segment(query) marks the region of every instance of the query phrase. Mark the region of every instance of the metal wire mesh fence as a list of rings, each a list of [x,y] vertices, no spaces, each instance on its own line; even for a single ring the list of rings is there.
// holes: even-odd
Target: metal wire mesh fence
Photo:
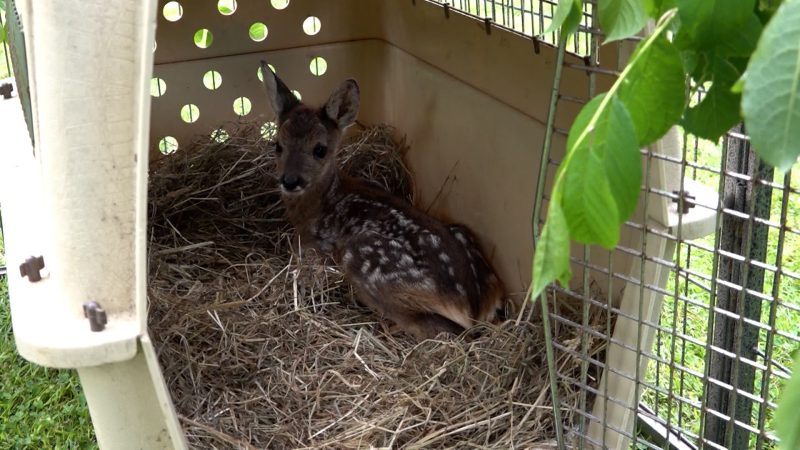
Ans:
[[[623,233],[638,237],[622,243],[611,252],[587,246],[572,254],[574,281],[571,285],[550,287],[552,327],[571,327],[579,343],[554,341],[556,358],[566,353],[583,361],[579,380],[559,375],[559,382],[581,389],[585,397],[581,423],[576,429],[564,430],[566,440],[580,447],[763,449],[777,445],[771,422],[782,387],[791,374],[792,355],[800,346],[800,226],[800,190],[794,170],[782,175],[758,160],[751,148],[746,131],[740,126],[727,133],[719,144],[702,140],[676,127],[670,135],[674,145],[656,145],[642,151],[643,182],[639,212],[624,225]],[[558,2],[541,0],[435,0],[453,8],[509,30],[556,44],[557,34],[546,32]],[[584,103],[594,96],[595,77],[616,75],[598,70],[601,35],[595,24],[593,2],[584,2],[584,18],[577,34],[568,39],[566,50],[583,56],[586,66],[566,65],[564,69],[588,71],[586,98],[559,96],[558,101]],[[600,354],[585,354],[590,338],[605,341],[607,350]],[[582,324],[566,319],[559,311],[581,307]],[[551,178],[560,162],[547,156]],[[694,102],[703,95],[702,86],[696,86]],[[663,214],[654,213],[659,205],[668,205]],[[554,134],[566,134],[566,130],[554,129]],[[546,203],[546,192],[537,192]]]
[[[553,45],[557,44],[557,34],[549,30],[558,2],[554,0],[433,0],[433,1],[484,20],[489,20],[494,25],[529,37],[536,38]],[[577,33],[568,40],[568,49],[573,53],[583,56],[589,55],[591,51],[591,36],[599,32],[591,25],[593,3],[585,2],[582,20]]]

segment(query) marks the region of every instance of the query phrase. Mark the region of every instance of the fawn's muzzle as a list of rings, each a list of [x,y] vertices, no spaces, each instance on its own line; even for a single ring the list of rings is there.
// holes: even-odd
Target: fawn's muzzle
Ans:
[[[302,189],[306,186],[306,181],[300,176],[296,174],[287,173],[282,176],[280,180],[282,186],[285,190],[290,192],[294,191],[298,191]]]

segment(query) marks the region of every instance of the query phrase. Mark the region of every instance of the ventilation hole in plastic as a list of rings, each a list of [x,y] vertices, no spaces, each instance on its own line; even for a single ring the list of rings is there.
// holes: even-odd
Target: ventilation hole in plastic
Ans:
[[[240,116],[244,116],[250,113],[251,109],[251,104],[250,100],[246,97],[240,97],[234,100],[233,109],[236,114]]]
[[[314,57],[310,63],[310,70],[312,74],[316,76],[320,76],[324,74],[327,70],[327,63],[325,59],[321,57]]]
[[[188,123],[192,123],[196,121],[199,117],[200,112],[198,107],[193,104],[187,104],[182,107],[180,112],[181,118],[184,122]]]
[[[259,81],[263,81],[263,76],[260,65],[257,70],[257,76],[259,80]],[[273,71],[271,72],[276,73],[276,69],[275,68],[272,64],[268,64],[268,67]]]
[[[208,70],[203,76],[202,80],[205,87],[210,90],[215,90],[220,87],[222,80],[221,75],[219,72],[212,70]]]
[[[271,0],[270,4],[274,7],[273,8],[280,10],[287,8],[290,2],[290,0]]]
[[[236,0],[219,0],[217,4],[217,8],[220,14],[228,16],[233,14],[237,8],[237,4]]]
[[[303,25],[303,31],[308,35],[315,35],[320,32],[321,27],[321,23],[320,19],[314,16],[309,16],[304,20]]]
[[[156,77],[151,79],[150,90],[151,96],[155,97],[159,97],[165,94],[166,90],[166,84],[164,80]]]
[[[277,130],[277,125],[273,122],[267,122],[262,125],[260,129],[261,135],[264,139],[271,140],[276,136]]]
[[[214,130],[210,135],[210,137],[213,141],[218,143],[222,143],[228,140],[229,136],[229,135],[226,130],[225,130],[221,128]]]
[[[177,139],[171,136],[166,136],[160,140],[158,146],[159,150],[162,154],[167,155],[174,153],[179,147]]]
[[[197,47],[204,49],[210,47],[213,41],[213,34],[208,29],[202,28],[204,29],[199,29],[195,32],[194,37],[194,42]]]
[[[302,100],[302,98],[301,93],[297,90],[292,90],[291,92],[296,96],[298,100]]]
[[[175,1],[170,1],[165,4],[162,10],[163,17],[168,21],[173,22],[180,20],[183,14],[183,9],[179,2]]]
[[[255,22],[250,26],[249,31],[249,36],[252,40],[256,42],[260,42],[267,38],[268,31],[267,26],[263,23],[259,22]]]

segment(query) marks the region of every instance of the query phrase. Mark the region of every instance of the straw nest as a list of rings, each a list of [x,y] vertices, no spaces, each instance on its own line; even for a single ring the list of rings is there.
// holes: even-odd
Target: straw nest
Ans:
[[[538,319],[511,320],[499,327],[479,326],[459,337],[447,336],[418,343],[403,335],[391,335],[375,314],[354,304],[351,289],[336,268],[324,266],[312,252],[291,250],[292,230],[285,218],[273,172],[274,161],[269,142],[254,124],[238,124],[223,143],[206,138],[153,164],[150,177],[149,326],[172,397],[191,446],[202,448],[549,448],[555,432],[551,407],[542,328]],[[412,201],[413,184],[402,159],[406,147],[394,139],[395,130],[382,126],[364,129],[345,144],[339,158],[345,171],[374,181]],[[570,429],[576,421],[579,393],[566,381],[560,385],[564,425]],[[562,351],[557,362],[563,379],[578,378],[581,363]],[[579,336],[561,334],[558,339],[574,351],[580,350]],[[601,352],[599,343],[589,340],[592,353]],[[598,328],[603,320],[592,318]]]

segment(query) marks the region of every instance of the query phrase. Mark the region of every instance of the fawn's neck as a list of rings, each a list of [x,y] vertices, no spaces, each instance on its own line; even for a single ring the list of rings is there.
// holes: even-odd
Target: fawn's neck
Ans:
[[[287,210],[288,219],[296,229],[303,240],[309,241],[311,236],[309,235],[311,225],[327,211],[341,197],[342,177],[336,169],[331,176],[320,182],[310,186],[300,195],[292,196],[283,194],[283,200]]]

